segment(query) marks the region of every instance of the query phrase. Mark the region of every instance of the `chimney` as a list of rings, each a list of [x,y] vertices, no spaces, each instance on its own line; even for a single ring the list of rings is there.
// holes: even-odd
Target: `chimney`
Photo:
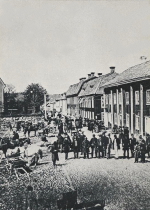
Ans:
[[[94,77],[95,72],[91,72],[91,77]]]
[[[110,73],[114,73],[115,71],[115,67],[113,66],[111,67],[110,68]]]
[[[82,81],[86,80],[86,77],[82,77],[84,78],[81,78],[78,80]]]
[[[102,73],[98,73],[99,78],[101,75],[102,77]]]
[[[88,80],[91,76],[91,74],[88,74]]]

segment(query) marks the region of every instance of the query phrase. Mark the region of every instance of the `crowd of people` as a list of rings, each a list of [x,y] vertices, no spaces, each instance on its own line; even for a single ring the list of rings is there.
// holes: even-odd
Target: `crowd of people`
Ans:
[[[13,133],[12,141],[18,141],[18,145],[20,146],[20,140],[18,132],[22,129],[24,136],[28,133],[27,137],[29,140],[31,130],[35,132],[35,136],[37,136],[37,132],[42,128],[42,133],[41,140],[47,143],[47,137],[49,133],[55,131],[50,129],[55,127],[57,135],[57,139],[51,146],[52,159],[54,167],[59,159],[58,152],[65,153],[65,160],[67,160],[69,152],[73,152],[75,158],[81,158],[79,157],[88,158],[105,158],[109,159],[114,156],[116,159],[121,158],[119,150],[123,150],[123,158],[135,158],[135,163],[139,161],[139,157],[144,164],[145,160],[145,154],[148,153],[148,157],[150,157],[150,137],[148,134],[145,142],[141,135],[137,140],[132,133],[129,139],[129,132],[127,128],[121,128],[118,134],[112,132],[107,130],[103,130],[97,134],[93,134],[93,128],[92,130],[89,123],[87,125],[87,129],[92,131],[92,138],[87,137],[85,133],[82,128],[84,124],[81,117],[74,119],[68,116],[63,116],[60,114],[55,117],[49,117],[40,123],[37,122],[36,124],[31,120],[22,124],[19,122],[16,123],[16,129]],[[3,140],[1,137],[0,144],[5,146],[2,147],[4,153],[6,158],[7,148],[3,142]],[[10,131],[14,129],[11,123],[9,123],[9,127]],[[19,154],[19,151],[16,152]]]
[[[143,164],[145,161],[145,157],[146,153],[148,153],[148,157],[150,157],[150,137],[148,134],[146,141],[145,141],[141,135],[136,139],[132,133],[130,138],[129,135],[129,131],[127,127],[123,128],[121,128],[119,133],[117,134],[112,134],[112,132],[104,131],[99,134],[94,134],[93,132],[93,135],[91,139],[87,138],[87,137],[82,129],[76,126],[75,127],[74,131],[72,131],[71,135],[69,128],[66,132],[66,126],[67,122],[65,120],[64,124],[61,119],[59,119],[58,128],[59,132],[57,137],[57,141],[55,141],[53,146],[52,153],[53,164],[55,165],[57,160],[59,160],[58,153],[59,152],[64,152],[65,154],[65,158],[67,161],[68,157],[68,153],[73,152],[74,154],[74,158],[77,158],[81,157],[86,158],[105,158],[110,159],[111,157],[115,157],[116,159],[123,158],[135,158],[135,163],[137,163],[140,159]],[[123,157],[119,156],[119,150],[123,150]],[[56,158],[55,156],[56,153]]]

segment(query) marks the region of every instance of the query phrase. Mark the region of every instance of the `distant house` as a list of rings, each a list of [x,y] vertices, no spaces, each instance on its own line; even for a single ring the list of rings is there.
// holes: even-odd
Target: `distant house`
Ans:
[[[49,107],[49,110],[53,112],[54,111],[58,111],[59,113],[60,109],[60,99],[61,95],[59,94],[52,94],[54,95],[49,95],[49,99],[48,103]]]
[[[79,114],[79,100],[78,96],[84,83],[87,81],[92,80],[97,77],[95,77],[92,73],[92,77],[91,74],[88,74],[88,78],[87,79],[84,77],[79,79],[79,82],[75,84],[71,85],[66,93],[67,103],[67,113],[72,116],[78,116]]]
[[[116,77],[117,73],[115,73],[114,68],[111,68],[111,72],[105,75],[102,75],[102,73],[98,73],[98,77],[94,77],[94,73],[93,72],[91,76],[95,78],[94,79],[85,81],[79,94],[80,107],[79,105],[80,112],[80,115],[85,118],[92,119],[97,119],[104,120],[104,112],[103,97],[104,89],[102,86],[107,82]]]
[[[132,67],[124,71],[112,80],[105,84],[105,92],[104,96],[105,100],[105,124],[111,127],[115,126],[127,126],[131,133],[135,133],[145,135],[146,133],[150,133],[150,60],[141,64]]]
[[[0,116],[3,111],[4,113],[4,89],[5,85],[2,79],[0,77]]]

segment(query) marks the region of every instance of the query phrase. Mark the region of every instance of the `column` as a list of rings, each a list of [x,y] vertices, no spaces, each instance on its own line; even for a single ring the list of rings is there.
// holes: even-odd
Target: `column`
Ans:
[[[143,114],[143,86],[144,85],[140,84],[140,132],[143,137],[143,125],[144,121]]]
[[[113,100],[113,94],[112,90],[110,91],[111,97],[111,128],[115,127],[114,126],[114,113]]]
[[[132,134],[134,132],[133,123],[134,118],[133,113],[133,88],[134,87],[130,86],[130,111],[131,109],[130,114],[130,121],[131,119],[130,123],[131,122],[130,126],[131,124],[130,129],[132,130],[130,130]]]
[[[116,96],[117,110],[117,124],[119,128],[120,125],[119,112],[119,96],[118,89],[116,89]]]
[[[122,100],[121,104],[122,118],[122,126],[124,126],[124,98],[123,89],[121,87],[121,102]]]

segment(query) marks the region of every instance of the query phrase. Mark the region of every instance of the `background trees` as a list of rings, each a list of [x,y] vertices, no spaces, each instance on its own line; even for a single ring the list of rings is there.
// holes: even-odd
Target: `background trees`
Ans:
[[[41,85],[37,84],[39,83],[35,84],[33,82],[30,86],[29,84],[26,89],[23,94],[24,94],[24,99],[25,105],[28,109],[32,111],[32,113],[35,113],[40,111],[40,107],[44,102],[44,94],[47,94],[46,88],[45,90]]]
[[[44,102],[44,94],[47,94],[47,92],[40,84],[36,83],[37,84],[31,83],[33,84],[28,85],[24,92],[20,93],[16,93],[15,88],[14,86],[10,84],[6,85],[4,92],[4,108],[5,114],[9,114],[13,113],[17,114],[36,113],[40,111],[40,107]]]

